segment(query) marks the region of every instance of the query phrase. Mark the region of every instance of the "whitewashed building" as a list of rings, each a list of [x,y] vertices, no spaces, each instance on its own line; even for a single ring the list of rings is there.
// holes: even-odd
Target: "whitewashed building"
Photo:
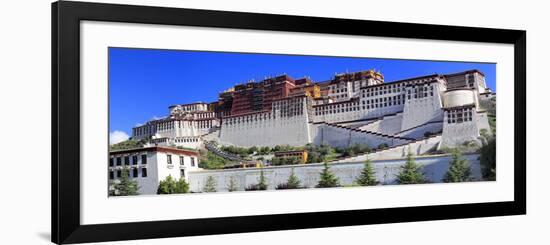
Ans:
[[[134,149],[115,151],[109,153],[108,175],[109,181],[109,193],[112,194],[114,190],[113,186],[121,177],[125,168],[129,170],[129,179],[137,181],[140,188],[139,194],[156,194],[159,182],[170,175],[176,180],[184,177],[187,181],[189,176],[188,172],[199,170],[199,162],[198,153],[195,151],[157,146],[149,147]]]

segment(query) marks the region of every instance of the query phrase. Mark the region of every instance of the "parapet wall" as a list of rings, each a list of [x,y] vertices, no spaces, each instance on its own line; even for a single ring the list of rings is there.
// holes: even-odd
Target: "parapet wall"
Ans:
[[[247,187],[258,183],[260,171],[263,171],[268,183],[268,189],[273,190],[279,184],[287,183],[286,182],[293,168],[296,175],[300,179],[303,186],[308,187],[313,187],[319,182],[319,175],[323,168],[323,164],[306,164],[304,165],[299,165],[258,168],[221,170],[209,170],[189,172],[189,177],[190,191],[197,192],[201,192],[205,185],[207,177],[212,176],[216,182],[216,187],[218,192],[222,192],[227,191],[227,187],[231,177],[235,181],[238,191],[243,191]],[[451,157],[446,155],[430,157],[419,157],[415,161],[422,166],[426,178],[431,182],[441,182],[448,168]],[[396,175],[398,174],[400,166],[405,163],[405,159],[399,159],[395,160],[387,160],[373,161],[373,163],[378,181],[383,184],[396,184]],[[361,161],[359,162],[353,162],[334,164],[330,164],[330,170],[339,178],[341,186],[351,185],[359,175],[365,163]],[[463,156],[470,162],[473,180],[481,180],[481,171],[477,154]]]
[[[242,147],[263,146],[268,146],[272,147],[278,145],[302,146],[310,143],[310,139],[307,115],[305,114],[288,117],[282,117],[253,121],[245,121],[237,124],[227,125],[224,124],[221,128],[220,137],[220,143],[225,144],[229,144]]]

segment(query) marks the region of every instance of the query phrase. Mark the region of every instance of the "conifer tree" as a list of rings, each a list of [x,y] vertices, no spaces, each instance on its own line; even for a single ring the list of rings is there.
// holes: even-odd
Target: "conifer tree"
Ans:
[[[297,176],[295,175],[294,168],[291,169],[291,174],[287,180],[287,181],[286,185],[288,189],[296,189],[300,188],[300,185],[301,183]]]
[[[267,190],[267,180],[265,176],[264,175],[263,169],[261,169],[260,173],[259,182],[257,186],[259,190]]]
[[[232,192],[237,191],[237,184],[234,176],[231,176],[229,180],[228,187],[227,187],[229,192]]]
[[[420,165],[416,164],[411,152],[409,151],[407,155],[406,163],[400,167],[400,171],[396,177],[397,177],[397,182],[401,184],[414,184],[425,183],[426,181]]]
[[[115,195],[119,196],[138,195],[139,193],[138,194],[139,187],[137,181],[131,180],[129,178],[129,170],[126,166],[125,168],[123,168],[120,181],[114,185],[115,193]]]
[[[324,162],[324,168],[320,175],[320,179],[316,187],[319,188],[338,187],[339,185],[339,179],[331,172],[327,162]]]
[[[215,180],[212,176],[208,176],[207,180],[206,181],[205,185],[203,189],[204,192],[216,192],[216,184]]]
[[[376,175],[373,165],[372,167],[372,162],[367,158],[364,165],[363,169],[361,172],[360,176],[357,178],[356,183],[362,186],[369,186],[376,185],[379,183],[376,179]]]
[[[459,150],[454,150],[452,154],[452,159],[450,163],[449,168],[444,177],[443,182],[463,182],[471,180],[471,171],[469,162],[465,159],[462,156],[458,151]]]

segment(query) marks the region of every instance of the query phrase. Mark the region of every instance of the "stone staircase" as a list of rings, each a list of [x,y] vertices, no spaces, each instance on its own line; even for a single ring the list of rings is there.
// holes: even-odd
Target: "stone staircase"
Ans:
[[[231,161],[241,162],[246,161],[239,156],[231,153],[229,153],[224,151],[219,148],[216,144],[211,141],[206,141],[205,140],[204,145],[206,149],[214,154]]]
[[[321,123],[329,126],[341,128],[357,132],[374,135],[382,137],[390,138],[391,139],[395,139],[407,141],[413,141],[416,139],[411,138],[394,136],[373,131],[365,130],[359,128],[355,128],[348,126],[342,125],[335,123],[331,123],[323,122]]]
[[[441,134],[437,135],[433,135],[422,139],[415,140],[411,142],[397,145],[382,149],[379,149],[369,153],[366,153],[351,157],[347,157],[338,159],[331,161],[331,163],[339,163],[354,162],[365,161],[367,158],[371,160],[380,160],[397,158],[401,158],[406,156],[410,150],[413,155],[421,155],[434,149],[437,148],[441,140]]]

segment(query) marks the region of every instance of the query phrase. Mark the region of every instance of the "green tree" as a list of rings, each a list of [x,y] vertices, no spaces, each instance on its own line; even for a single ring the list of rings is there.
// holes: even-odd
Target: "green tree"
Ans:
[[[483,178],[489,180],[496,180],[496,140],[497,139],[493,138],[488,141],[487,145],[484,145],[481,149],[480,162]]]
[[[364,165],[363,169],[361,172],[360,176],[357,178],[356,183],[362,186],[369,186],[376,185],[379,183],[376,179],[376,174],[373,166],[371,161],[367,158]]]
[[[258,187],[260,190],[267,190],[267,178],[265,177],[263,169],[261,169],[260,174],[259,180]]]
[[[283,184],[279,184],[277,187],[277,189],[298,189],[302,187],[300,185],[301,183],[297,176],[295,175],[294,168],[291,169],[291,174],[287,180],[287,182]]]
[[[397,182],[401,184],[412,184],[425,183],[426,181],[420,165],[416,164],[416,163],[410,151],[407,155],[407,159],[405,164],[400,167],[400,171],[396,177],[397,177]]]
[[[260,170],[260,175],[258,180],[258,184],[253,184],[245,188],[245,191],[252,191],[267,190],[268,186],[267,183],[267,179],[264,174],[263,169]]]
[[[462,156],[456,149],[452,155],[452,159],[450,163],[449,168],[444,177],[443,182],[463,182],[471,180],[471,171],[469,162],[465,159]]]
[[[339,185],[339,179],[331,172],[327,162],[324,162],[324,168],[320,175],[320,179],[316,187],[319,188],[338,187]]]
[[[216,184],[215,180],[213,176],[208,176],[204,187],[203,190],[203,192],[216,192]]]
[[[129,169],[126,167],[122,169],[122,171],[121,178],[118,183],[114,184],[115,193],[113,193],[117,196],[121,196],[138,195],[139,193],[138,194],[139,187],[137,181],[131,180],[129,178]]]
[[[232,192],[237,191],[237,184],[234,176],[231,176],[229,180],[228,186],[227,187],[229,192]]]
[[[250,155],[255,153],[253,152],[257,152],[258,151],[258,147],[254,146],[249,148],[248,147],[247,153]]]

